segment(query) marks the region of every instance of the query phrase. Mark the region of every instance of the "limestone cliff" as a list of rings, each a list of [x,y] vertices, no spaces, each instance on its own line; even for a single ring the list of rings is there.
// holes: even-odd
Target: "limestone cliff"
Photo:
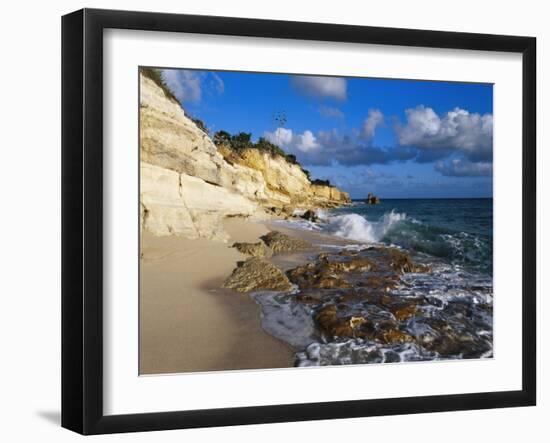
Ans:
[[[230,150],[216,147],[208,135],[197,127],[176,101],[167,97],[162,89],[150,78],[140,74],[140,150],[141,168],[140,191],[141,227],[157,235],[180,235],[191,238],[205,237],[223,240],[227,237],[219,223],[224,217],[239,216],[258,218],[267,218],[266,210],[280,209],[289,212],[295,208],[333,207],[349,201],[349,196],[333,187],[312,185],[300,166],[289,162],[283,156],[276,156],[254,149],[247,149],[237,155]]]

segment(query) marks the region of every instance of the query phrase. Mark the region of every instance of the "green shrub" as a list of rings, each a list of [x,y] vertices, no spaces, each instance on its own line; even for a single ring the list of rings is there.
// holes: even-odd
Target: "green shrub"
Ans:
[[[197,118],[191,118],[191,119],[200,130],[207,134],[209,133],[209,132],[205,125],[203,121]]]
[[[331,186],[331,184],[329,180],[326,180],[316,179],[314,180],[310,180],[312,184],[316,185],[327,186]]]
[[[285,151],[275,144],[262,137],[261,136],[255,144],[251,140],[251,134],[243,132],[233,135],[223,130],[219,130],[213,136],[214,145],[219,146],[224,145],[236,152],[246,149],[257,149],[260,151],[269,153],[273,157],[279,156],[285,159],[290,164],[299,166],[310,181],[311,181],[310,172],[307,170],[301,167],[295,155],[286,153]],[[329,181],[315,180],[313,183],[330,185]]]

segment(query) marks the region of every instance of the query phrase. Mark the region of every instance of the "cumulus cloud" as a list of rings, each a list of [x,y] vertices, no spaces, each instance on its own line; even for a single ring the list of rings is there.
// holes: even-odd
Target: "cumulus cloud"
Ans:
[[[364,121],[361,131],[361,135],[365,140],[370,140],[374,137],[375,133],[377,127],[384,122],[384,115],[380,110],[376,109],[369,109],[367,118]]]
[[[339,109],[335,107],[325,106],[324,105],[319,107],[319,111],[320,115],[327,118],[331,118],[340,119],[344,118],[344,113]]]
[[[283,148],[289,147],[292,143],[294,136],[293,131],[290,129],[279,127],[273,132],[265,132],[264,137],[269,141]]]
[[[263,137],[280,146],[289,153],[296,155],[299,161],[304,165],[325,166],[337,164],[349,166],[380,164],[387,164],[394,161],[404,161],[414,158],[417,154],[416,150],[399,146],[392,148],[384,148],[372,146],[364,143],[360,139],[341,134],[335,129],[328,131],[320,131],[315,135],[309,129],[300,134],[295,134],[291,129],[279,128],[272,132],[265,132]]]
[[[296,90],[308,96],[316,98],[330,98],[342,101],[347,98],[347,83],[344,78],[334,77],[309,76],[301,75],[296,75],[291,77],[291,84]]]
[[[473,162],[462,159],[453,159],[446,162],[440,161],[436,163],[434,168],[444,176],[459,177],[478,177],[491,176],[493,171],[493,166],[491,162]]]
[[[299,150],[303,152],[309,152],[317,150],[320,146],[314,134],[311,131],[307,130],[302,134],[297,136],[297,140],[296,147]]]
[[[456,108],[440,116],[431,108],[420,105],[415,108],[406,110],[406,121],[405,125],[397,124],[395,128],[399,144],[403,146],[415,147],[423,151],[432,151],[423,155],[430,161],[448,156],[450,151],[461,151],[470,161],[489,161],[492,157],[493,135],[493,118],[491,114],[481,115],[477,113],[472,113],[460,108]]]
[[[312,131],[306,130],[301,134],[295,134],[291,129],[279,127],[273,132],[265,132],[263,135],[267,140],[283,148],[289,152],[297,152],[306,153],[314,151],[321,147]]]
[[[215,72],[208,72],[179,69],[163,69],[162,76],[167,85],[182,104],[189,103],[196,103],[201,101],[204,92],[219,94],[223,94],[225,86],[223,81]]]
[[[385,117],[379,109],[370,109],[360,128],[343,135],[336,129],[314,132],[307,130],[297,134],[288,128],[278,128],[274,131],[264,133],[264,137],[296,156],[301,163],[308,166],[329,166],[333,165],[356,166],[384,165],[396,162],[413,161],[417,163],[434,163],[434,169],[445,176],[462,177],[483,177],[492,175],[492,115],[481,115],[457,108],[440,116],[430,108],[420,106],[406,111],[408,117],[404,125],[398,123],[394,126],[397,142],[395,146],[384,147],[373,144],[377,129],[383,124]]]

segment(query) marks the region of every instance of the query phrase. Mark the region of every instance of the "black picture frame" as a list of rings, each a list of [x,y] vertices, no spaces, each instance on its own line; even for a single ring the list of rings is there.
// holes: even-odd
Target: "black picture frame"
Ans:
[[[63,16],[62,21],[62,426],[82,434],[96,434],[311,420],[525,406],[536,405],[536,38],[403,29],[172,14],[84,9]],[[522,54],[523,80],[522,156],[523,160],[522,219],[522,390],[511,391],[330,402],[118,415],[103,415],[103,302],[102,298],[103,278],[103,146],[103,30],[109,28],[275,38],[507,52]]]

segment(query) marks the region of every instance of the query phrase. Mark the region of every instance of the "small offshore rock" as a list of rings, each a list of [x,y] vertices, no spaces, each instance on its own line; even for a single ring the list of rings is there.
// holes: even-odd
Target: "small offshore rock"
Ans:
[[[317,215],[315,211],[311,210],[307,210],[300,217],[311,222],[315,222],[314,223],[319,221],[319,217]]]
[[[232,246],[240,252],[247,255],[254,257],[269,257],[272,255],[272,251],[262,242],[253,243],[243,242],[235,242]]]
[[[281,270],[265,259],[254,257],[240,263],[238,267],[234,269],[231,275],[225,281],[222,286],[226,288],[234,289],[239,292],[249,292],[259,290],[288,291],[292,289],[292,285],[286,276]]]
[[[287,252],[310,249],[313,247],[311,243],[301,239],[292,237],[282,233],[278,231],[272,231],[267,234],[261,237],[260,237],[269,248],[275,253],[283,252]]]
[[[380,199],[378,197],[371,193],[369,193],[366,200],[366,203],[370,205],[375,205],[380,203]]]

